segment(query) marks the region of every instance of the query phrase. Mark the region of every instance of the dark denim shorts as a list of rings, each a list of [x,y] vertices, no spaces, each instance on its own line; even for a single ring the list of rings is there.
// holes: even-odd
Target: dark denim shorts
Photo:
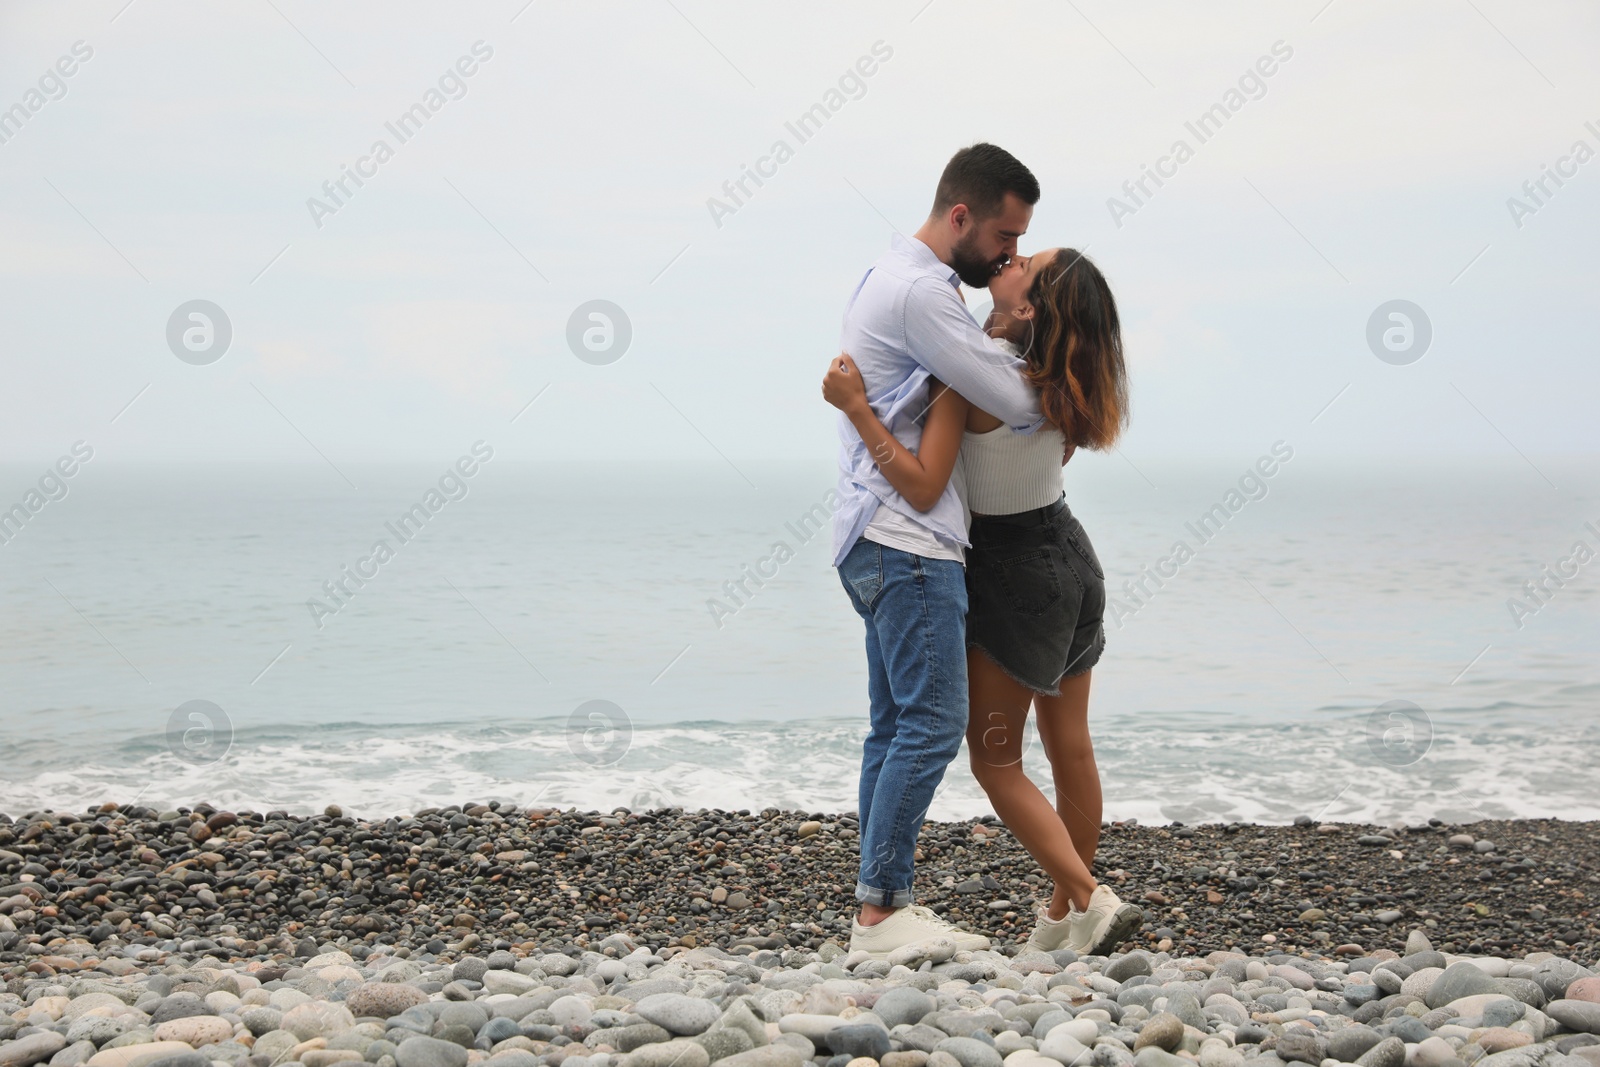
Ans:
[[[972,515],[966,577],[968,589],[967,645],[981,649],[1013,679],[1037,693],[1059,695],[1059,680],[1086,672],[1099,661],[1105,642],[1103,620],[1106,598],[1103,568],[1081,524],[1072,515],[1063,497],[1054,504],[1032,511],[1000,516]]]

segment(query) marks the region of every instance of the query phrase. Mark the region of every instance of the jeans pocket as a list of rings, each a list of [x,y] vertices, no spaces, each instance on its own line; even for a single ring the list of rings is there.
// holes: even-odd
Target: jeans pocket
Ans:
[[[1041,549],[1000,561],[998,565],[999,580],[1013,611],[1023,615],[1042,616],[1060,600],[1062,593],[1060,577],[1055,563],[1047,549]]]
[[[883,588],[882,548],[879,544],[862,539],[852,548],[839,567],[840,576],[865,610],[871,611]]]

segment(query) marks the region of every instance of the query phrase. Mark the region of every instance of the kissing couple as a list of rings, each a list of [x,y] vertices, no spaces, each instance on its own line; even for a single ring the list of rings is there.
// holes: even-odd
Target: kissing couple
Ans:
[[[966,737],[973,772],[1000,818],[1054,883],[1026,944],[1030,949],[1104,955],[1133,934],[1143,914],[1091,874],[1101,823],[1101,791],[1088,725],[1090,675],[1104,648],[1105,574],[1087,535],[1066,505],[1061,471],[1077,447],[1108,449],[1126,424],[1128,391],[1116,305],[1103,276],[1091,261],[1069,247],[1017,254],[1040,193],[1035,176],[1008,151],[984,142],[957,151],[941,174],[930,215],[910,238],[898,235],[858,284],[845,311],[841,349],[822,382],[824,398],[840,411],[840,506],[833,515],[833,564],[865,631],[870,717],[859,782],[860,864],[850,947],[881,959],[903,946],[942,938],[965,950],[989,949],[988,937],[958,928],[912,898],[917,837],[937,787]],[[1024,729],[1031,708],[1054,780],[1054,807],[1021,766]],[[994,308],[981,327],[968,311],[959,283],[991,292]]]

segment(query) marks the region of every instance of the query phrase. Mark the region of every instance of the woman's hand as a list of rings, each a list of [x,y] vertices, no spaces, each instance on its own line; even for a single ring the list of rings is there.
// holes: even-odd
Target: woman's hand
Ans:
[[[868,407],[865,387],[858,368],[847,353],[841,353],[830,365],[822,385],[823,398],[831,405],[848,414]]]

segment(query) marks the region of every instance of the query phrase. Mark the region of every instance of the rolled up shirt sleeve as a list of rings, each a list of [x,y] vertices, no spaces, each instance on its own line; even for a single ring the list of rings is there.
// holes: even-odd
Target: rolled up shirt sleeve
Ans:
[[[1000,348],[976,325],[953,286],[927,277],[913,282],[906,296],[904,324],[907,347],[912,358],[978,408],[997,417],[1019,433],[1030,433],[1044,424],[1037,391],[1022,377],[1026,363]]]

